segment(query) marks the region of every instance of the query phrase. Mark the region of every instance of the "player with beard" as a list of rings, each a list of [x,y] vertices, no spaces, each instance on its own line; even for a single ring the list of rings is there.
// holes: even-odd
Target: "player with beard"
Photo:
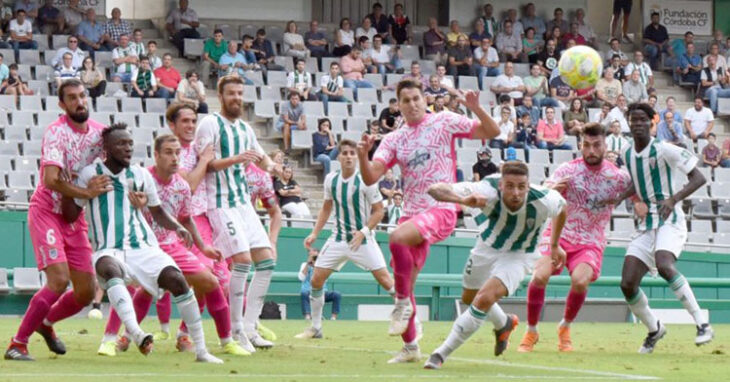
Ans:
[[[74,315],[91,302],[95,291],[94,270],[91,263],[92,251],[88,238],[88,226],[83,216],[75,222],[65,222],[61,213],[61,197],[90,199],[111,190],[111,181],[106,175],[93,176],[85,187],[77,187],[73,181],[79,171],[99,157],[102,151],[102,131],[105,125],[89,119],[88,99],[83,85],[79,80],[71,79],[62,83],[58,90],[59,106],[65,113],[47,128],[42,138],[41,165],[38,185],[31,199],[28,214],[28,225],[38,268],[46,274],[47,282],[32,298],[18,330],[5,353],[5,360],[33,360],[27,349],[28,339],[34,331],[42,335],[50,350],[57,354],[65,354],[66,348],[62,341],[57,338],[52,326],[56,322]],[[130,194],[130,200],[136,206],[144,206],[144,195]],[[69,280],[74,288],[67,291]]]
[[[607,161],[603,160],[606,150],[605,134],[602,126],[596,122],[585,125],[582,135],[582,157],[563,164],[551,175],[544,185],[561,193],[567,202],[567,218],[559,243],[567,256],[557,264],[552,264],[550,245],[551,225],[546,229],[539,247],[543,257],[537,261],[528,289],[527,302],[528,328],[517,351],[524,352],[531,352],[538,341],[537,325],[545,299],[545,289],[552,274],[560,274],[566,265],[571,275],[571,288],[568,294],[563,318],[558,327],[558,351],[568,352],[573,350],[570,334],[570,325],[577,315],[585,300],[589,284],[599,278],[604,250],[606,246],[605,227],[609,224],[614,206],[605,202],[615,199],[632,186],[629,174]],[[640,208],[637,198],[636,209]]]

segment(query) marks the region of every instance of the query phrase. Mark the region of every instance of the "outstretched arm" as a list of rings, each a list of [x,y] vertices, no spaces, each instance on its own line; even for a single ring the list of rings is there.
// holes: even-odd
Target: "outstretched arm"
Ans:
[[[486,206],[488,201],[486,197],[478,193],[472,193],[465,197],[463,197],[456,193],[451,185],[447,183],[438,183],[429,187],[428,194],[437,201],[455,203],[474,208],[482,208]]]

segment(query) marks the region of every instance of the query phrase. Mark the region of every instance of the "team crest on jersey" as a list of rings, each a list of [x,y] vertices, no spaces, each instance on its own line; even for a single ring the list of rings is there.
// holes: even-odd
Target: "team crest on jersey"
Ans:
[[[430,153],[426,149],[420,148],[413,151],[410,155],[407,163],[408,167],[413,168],[421,166],[425,164],[430,158]]]
[[[528,229],[530,229],[534,228],[535,224],[535,219],[533,218],[528,218],[530,219],[526,219],[526,225]]]
[[[56,248],[53,248],[49,249],[49,258],[53,260],[57,259],[58,257],[58,251]]]

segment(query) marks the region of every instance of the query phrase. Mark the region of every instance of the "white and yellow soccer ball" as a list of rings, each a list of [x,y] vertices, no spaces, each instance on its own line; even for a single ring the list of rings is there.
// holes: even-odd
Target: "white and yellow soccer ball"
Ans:
[[[603,66],[601,55],[589,46],[579,46],[575,46],[563,52],[558,63],[559,74],[563,82],[572,88],[578,90],[593,87],[601,77]]]

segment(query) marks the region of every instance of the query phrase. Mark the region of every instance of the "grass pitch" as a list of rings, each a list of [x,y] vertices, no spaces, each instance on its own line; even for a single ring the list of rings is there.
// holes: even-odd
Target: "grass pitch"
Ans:
[[[259,352],[249,357],[233,357],[220,354],[212,321],[205,320],[207,342],[212,352],[227,361],[223,366],[194,363],[192,354],[175,352],[174,340],[156,342],[154,352],[148,357],[142,356],[133,348],[112,358],[96,355],[105,322],[82,319],[72,319],[59,324],[56,330],[68,347],[67,355],[53,358],[38,335],[31,337],[30,352],[38,361],[28,363],[0,361],[0,381],[41,381],[48,382],[77,381],[206,381],[231,380],[264,381],[385,381],[458,380],[493,381],[516,380],[524,381],[557,380],[569,381],[620,380],[719,381],[730,379],[730,360],[729,351],[730,325],[715,325],[716,339],[709,345],[697,348],[693,343],[695,328],[689,325],[668,325],[669,333],[659,344],[654,354],[640,355],[636,353],[646,333],[643,325],[576,323],[572,328],[575,351],[569,354],[557,353],[557,336],[554,323],[541,323],[541,338],[532,354],[517,353],[516,349],[525,328],[522,324],[512,336],[510,347],[504,355],[498,358],[493,357],[493,336],[489,322],[461,348],[453,354],[439,371],[422,370],[423,363],[391,365],[385,363],[401,346],[399,337],[387,337],[387,322],[324,321],[325,338],[321,340],[297,340],[292,337],[306,327],[305,321],[265,321],[266,325],[278,334],[277,346],[272,350]],[[445,338],[451,327],[451,322],[426,322],[421,348],[424,358]],[[0,323],[0,337],[3,348],[18,326],[19,318],[1,318]],[[152,332],[158,327],[155,319],[149,316],[143,326]]]

